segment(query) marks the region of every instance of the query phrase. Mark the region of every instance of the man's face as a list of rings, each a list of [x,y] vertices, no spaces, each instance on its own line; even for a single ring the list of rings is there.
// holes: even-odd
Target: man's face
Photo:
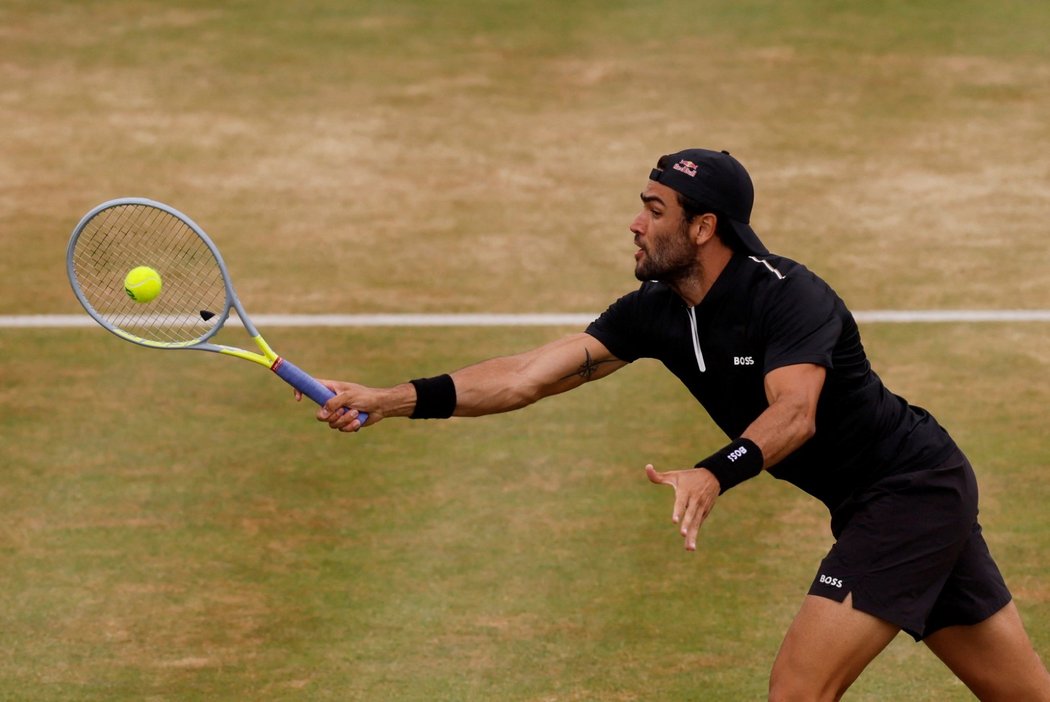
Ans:
[[[632,222],[630,230],[634,235],[634,242],[638,248],[635,254],[635,276],[641,281],[655,280],[670,283],[689,274],[697,263],[697,244],[690,238],[689,223],[684,220],[684,213],[677,200],[677,193],[670,188],[650,180],[645,190],[641,193],[642,209]]]

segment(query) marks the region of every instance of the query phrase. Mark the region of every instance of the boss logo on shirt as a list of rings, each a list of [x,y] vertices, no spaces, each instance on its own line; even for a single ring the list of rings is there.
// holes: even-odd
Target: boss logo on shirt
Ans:
[[[751,356],[733,356],[733,362],[734,366],[751,366],[755,364],[754,358]]]

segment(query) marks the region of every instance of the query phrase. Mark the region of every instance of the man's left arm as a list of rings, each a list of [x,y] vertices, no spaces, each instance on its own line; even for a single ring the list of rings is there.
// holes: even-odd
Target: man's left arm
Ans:
[[[764,377],[764,385],[769,407],[753,421],[743,433],[741,438],[748,439],[758,446],[764,458],[762,468],[766,469],[778,463],[799,448],[815,433],[817,406],[826,375],[826,368],[813,364],[796,364],[773,369]]]
[[[659,472],[649,464],[645,471],[652,482],[674,486],[676,496],[671,520],[679,526],[687,550],[695,550],[699,528],[710,513],[720,493],[774,465],[802,446],[815,432],[816,409],[826,375],[826,369],[819,365],[806,363],[780,367],[766,374],[764,381],[769,406],[748,426],[739,439],[697,464],[697,469]]]

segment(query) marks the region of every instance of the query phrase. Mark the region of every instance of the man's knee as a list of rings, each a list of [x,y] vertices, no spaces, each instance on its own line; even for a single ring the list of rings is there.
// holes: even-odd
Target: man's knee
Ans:
[[[849,681],[841,680],[816,680],[811,677],[800,674],[798,670],[793,670],[788,666],[780,665],[778,660],[778,665],[774,665],[770,678],[768,698],[770,702],[835,702],[840,699],[849,685]]]

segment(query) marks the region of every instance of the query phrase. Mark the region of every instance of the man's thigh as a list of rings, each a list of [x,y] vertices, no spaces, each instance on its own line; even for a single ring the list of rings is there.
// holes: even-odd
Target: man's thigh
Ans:
[[[852,597],[848,596],[841,602],[809,594],[788,630],[773,667],[770,682],[770,699],[778,702],[792,700],[837,700],[856,679],[864,669],[892,640],[900,630],[897,626],[852,607]]]
[[[925,643],[970,689],[980,700],[1024,700],[1032,702],[1050,702],[1050,675],[1034,650],[1013,602],[979,624],[954,626],[941,629],[924,639]]]

